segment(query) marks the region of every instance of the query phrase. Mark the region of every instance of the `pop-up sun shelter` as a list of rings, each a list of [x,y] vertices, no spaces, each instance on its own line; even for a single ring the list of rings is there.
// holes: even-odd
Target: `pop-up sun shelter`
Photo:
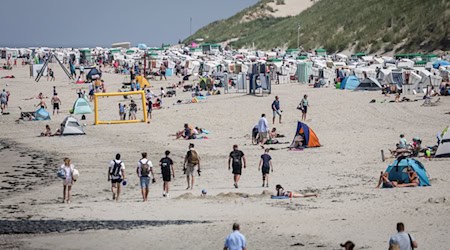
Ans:
[[[306,124],[299,121],[298,120],[297,127],[293,141],[291,145],[290,144],[290,148],[297,147],[296,142],[297,138],[301,135],[303,138],[303,147],[319,147],[321,146],[318,138],[314,131],[307,125]]]
[[[89,114],[93,113],[93,112],[88,101],[84,98],[78,98],[74,104],[73,109],[72,115],[73,114]]]
[[[355,90],[360,84],[360,82],[356,76],[347,76],[349,77],[345,77],[343,81],[341,82],[340,89],[342,89]]]
[[[146,78],[142,76],[136,76],[136,80],[140,85],[141,89],[145,88],[149,88],[150,86],[150,84]]]
[[[86,79],[89,80],[93,80],[101,78],[102,74],[98,69],[94,67],[94,68],[91,69],[86,76]]]
[[[67,116],[62,123],[61,131],[61,135],[65,136],[66,135],[84,135],[85,133],[82,126],[81,126],[77,120],[73,117]]]
[[[439,145],[436,151],[435,156],[436,158],[445,157],[450,157],[450,133],[448,127],[442,132],[442,133],[439,140]]]
[[[365,90],[372,91],[381,90],[382,86],[381,85],[376,78],[368,77],[360,82],[360,83],[355,89],[355,91],[360,90]]]
[[[387,167],[386,171],[389,175],[388,179],[392,181],[396,181],[399,183],[409,183],[409,177],[407,171],[407,167],[411,167],[414,172],[416,173],[419,178],[420,182],[419,186],[431,186],[428,177],[426,170],[422,163],[415,159],[409,158],[405,158],[403,159],[399,159],[395,160],[392,164]]]
[[[45,109],[44,108],[40,108],[35,112],[34,116],[34,120],[42,121],[43,120],[50,120],[50,116],[49,112]]]

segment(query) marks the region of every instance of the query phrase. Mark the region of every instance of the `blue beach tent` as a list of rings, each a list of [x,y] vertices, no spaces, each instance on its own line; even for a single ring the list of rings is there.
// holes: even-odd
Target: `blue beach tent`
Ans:
[[[438,60],[433,63],[433,68],[438,69],[439,69],[440,66],[450,66],[450,62],[442,60]]]
[[[50,116],[49,112],[45,109],[44,108],[40,108],[35,112],[34,117],[35,117],[34,120],[42,121],[43,120],[50,120]]]
[[[431,186],[428,177],[426,170],[422,163],[415,159],[409,158],[405,158],[403,159],[399,159],[395,160],[392,164],[387,167],[386,171],[389,175],[389,180],[394,181],[401,183],[409,183],[409,177],[407,173],[407,167],[411,167],[413,171],[415,171],[420,181],[420,186]]]
[[[345,77],[343,81],[341,82],[340,89],[355,90],[360,84],[360,83],[359,79],[355,76],[347,76],[349,77]]]

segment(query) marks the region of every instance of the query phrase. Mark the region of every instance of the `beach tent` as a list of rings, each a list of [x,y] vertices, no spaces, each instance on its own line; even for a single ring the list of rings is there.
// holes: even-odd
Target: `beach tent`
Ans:
[[[422,163],[415,159],[409,158],[399,159],[395,160],[392,164],[387,167],[386,171],[389,175],[389,180],[394,181],[401,183],[409,183],[409,177],[407,173],[407,167],[411,167],[414,172],[415,172],[419,178],[420,182],[420,186],[430,186],[430,184],[426,170]]]
[[[75,102],[73,106],[72,114],[89,114],[93,113],[89,103],[85,98],[78,98]]]
[[[151,86],[147,79],[145,77],[141,76],[136,76],[136,80],[140,85],[141,89],[143,89],[145,87],[149,88]]]
[[[318,138],[314,131],[307,125],[306,124],[299,121],[298,121],[296,130],[294,138],[292,143],[289,147],[295,147],[295,143],[296,137],[299,135],[303,135],[304,147],[319,147],[321,146]]]
[[[92,68],[86,76],[86,79],[89,80],[93,80],[101,78],[102,74],[98,69],[94,67],[95,68]]]
[[[441,135],[439,140],[439,144],[437,149],[435,155],[436,158],[445,157],[450,157],[450,133],[448,127],[441,133]]]
[[[341,82],[340,89],[342,89],[355,90],[360,84],[360,83],[359,79],[355,76],[347,76],[349,77],[345,77],[343,81]]]
[[[34,116],[34,120],[42,121],[43,120],[50,120],[50,116],[49,112],[45,109],[44,108],[40,108],[35,112]]]
[[[438,69],[440,68],[438,67],[445,66],[443,67],[447,66],[450,66],[450,62],[442,60],[436,60],[433,64],[433,68]]]
[[[375,78],[369,77],[360,82],[360,84],[354,89],[357,90],[371,90],[369,91],[381,90],[382,87],[380,83]]]
[[[66,117],[62,123],[61,130],[61,135],[84,135],[85,133],[82,126],[79,124],[78,120],[73,117],[69,116],[67,117]]]

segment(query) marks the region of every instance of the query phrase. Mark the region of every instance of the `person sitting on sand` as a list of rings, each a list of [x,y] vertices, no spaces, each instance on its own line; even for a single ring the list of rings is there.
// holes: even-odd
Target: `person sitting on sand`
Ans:
[[[276,189],[277,193],[276,196],[283,196],[291,198],[301,198],[314,197],[318,197],[318,194],[302,194],[296,193],[289,191],[285,191],[283,187],[279,184],[276,185]]]
[[[411,167],[407,167],[407,172],[409,179],[409,183],[404,183],[396,185],[399,187],[416,187],[420,185],[420,180],[417,174]]]
[[[184,129],[180,131],[179,130],[176,134],[176,139],[183,138],[187,140],[188,139],[193,139],[192,137],[193,133],[192,135],[192,130],[187,123],[185,124],[184,125]]]
[[[294,139],[293,144],[293,145],[289,147],[292,149],[298,149],[303,148],[304,144],[304,135],[303,133],[299,133],[301,134],[296,135]]]
[[[389,174],[386,172],[381,172],[379,179],[378,185],[375,187],[378,188],[382,185],[383,188],[390,188],[397,187],[398,183],[395,181],[390,181],[389,178]]]
[[[49,125],[48,124],[45,126],[45,130],[41,133],[41,136],[49,136],[53,135],[51,133],[51,129]]]

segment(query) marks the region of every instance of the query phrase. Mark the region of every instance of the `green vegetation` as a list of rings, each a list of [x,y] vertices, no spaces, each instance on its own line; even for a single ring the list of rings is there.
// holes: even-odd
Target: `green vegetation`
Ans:
[[[204,38],[206,42],[216,43],[235,38],[240,38],[231,44],[235,47],[250,47],[254,45],[258,48],[265,49],[282,46],[292,48],[297,47],[297,27],[301,24],[300,37],[300,45],[305,49],[312,49],[322,47],[331,52],[336,52],[348,49],[355,51],[364,51],[370,53],[394,51],[401,52],[419,51],[450,50],[450,0],[435,0],[431,1],[415,0],[322,0],[295,17],[275,18],[264,14],[264,10],[271,11],[265,4],[274,0],[263,0],[255,5],[240,12],[231,18],[212,23],[196,32],[192,37],[187,38],[184,42],[190,41],[196,38]],[[248,15],[255,18],[249,19]]]

